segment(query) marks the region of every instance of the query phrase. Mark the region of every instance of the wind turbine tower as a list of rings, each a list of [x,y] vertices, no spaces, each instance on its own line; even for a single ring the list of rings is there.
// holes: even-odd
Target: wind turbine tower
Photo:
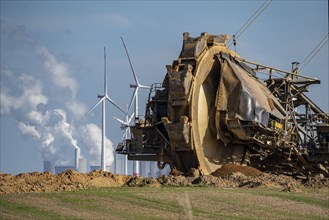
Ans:
[[[134,113],[135,117],[135,121],[136,123],[138,119],[139,121],[138,103],[138,91],[140,88],[145,89],[151,89],[149,88],[151,87],[140,84],[136,73],[133,67],[129,54],[124,41],[122,37],[121,36],[121,40],[122,42],[127,56],[130,66],[134,78],[135,84],[130,84],[130,88],[134,88],[134,92],[131,101],[132,103],[134,99],[135,101],[135,111]],[[133,175],[135,176],[139,176],[139,161],[135,161],[134,164],[134,168]]]
[[[102,133],[101,152],[101,170],[106,171],[106,164],[105,157],[106,159],[105,150],[105,132],[106,114],[106,100],[108,101],[122,112],[125,114],[127,113],[120,107],[108,96],[107,86],[107,82],[106,63],[106,49],[104,46],[104,93],[103,95],[99,95],[97,96],[100,100],[82,117],[84,118],[91,112],[101,103],[102,103]]]

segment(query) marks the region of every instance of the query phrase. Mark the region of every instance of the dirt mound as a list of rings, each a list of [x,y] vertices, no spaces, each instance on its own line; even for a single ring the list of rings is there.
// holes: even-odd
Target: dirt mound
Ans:
[[[57,175],[48,172],[40,173],[37,172],[20,174],[15,176],[10,174],[0,174],[0,194],[13,193],[36,192],[46,192],[67,191],[103,187],[119,187],[123,186],[134,187],[142,187],[147,186],[151,187],[170,186],[208,186],[226,188],[269,188],[281,191],[302,191],[305,187],[316,188],[322,188],[329,189],[329,179],[321,175],[315,177],[310,179],[302,185],[301,181],[288,176],[263,173],[253,168],[234,165],[234,166],[227,164],[213,174],[217,175],[187,177],[180,175],[163,175],[157,178],[149,178],[135,177],[124,175],[118,175],[107,172],[97,170],[86,174],[82,174],[72,170],[65,171]]]
[[[301,191],[304,187],[302,183],[298,180],[294,179],[291,177],[283,175],[277,175],[265,173],[252,177],[245,176],[244,174],[238,173],[233,173],[231,176],[227,177],[228,179],[237,184],[238,184],[238,187],[253,188],[259,187],[262,188],[266,188],[277,189],[281,191],[287,191],[296,192]]]
[[[168,186],[168,185],[173,186],[191,186],[194,178],[192,177],[179,176],[167,175],[169,176],[162,175],[157,179],[160,184]]]
[[[235,172],[230,175],[224,177],[206,176],[201,176],[193,180],[192,184],[200,186],[209,186],[225,188],[268,188],[275,189],[281,191],[289,191],[296,192],[300,191],[305,188],[300,181],[296,180],[291,177],[282,175],[277,175],[262,173],[256,176],[247,176],[239,172]]]
[[[237,187],[239,185],[232,182],[227,180],[228,179],[219,178],[215,176],[209,175],[205,176],[200,176],[192,181],[193,185],[204,186],[209,186],[225,188],[233,187]]]
[[[307,180],[304,185],[307,187],[317,189],[325,188],[329,189],[329,179],[324,177],[322,174],[318,174],[320,175],[317,175],[308,179]]]
[[[218,177],[224,177],[232,175],[234,173],[239,172],[245,175],[246,176],[256,176],[261,174],[262,172],[257,169],[254,168],[249,166],[244,166],[233,164],[225,164],[220,168],[218,169],[210,175],[212,175]]]
[[[121,180],[124,179],[124,176],[116,177],[117,176],[107,172],[92,172],[88,174],[82,174],[77,172],[73,170],[69,170],[56,175],[49,172],[40,173],[36,172],[30,173],[25,173],[14,176],[9,174],[0,174],[0,194],[11,193],[38,192],[70,191],[71,190],[84,189],[98,187],[106,187],[121,186],[126,182]]]

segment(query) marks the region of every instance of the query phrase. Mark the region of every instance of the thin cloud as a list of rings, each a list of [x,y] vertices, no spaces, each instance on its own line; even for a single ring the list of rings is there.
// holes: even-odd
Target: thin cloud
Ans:
[[[13,108],[14,110],[15,106],[15,97],[12,96],[8,94],[8,91],[4,88],[1,89],[0,98],[0,113],[1,115],[10,113]]]
[[[8,23],[5,19],[0,21],[1,25],[1,35],[7,39],[11,46],[12,46],[23,43],[23,44],[32,45],[36,44],[39,40],[40,37],[38,32],[32,32],[27,29],[25,25],[16,25]]]

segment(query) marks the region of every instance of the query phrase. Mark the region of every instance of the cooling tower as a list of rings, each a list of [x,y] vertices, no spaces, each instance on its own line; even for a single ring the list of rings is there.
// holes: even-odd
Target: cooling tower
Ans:
[[[66,171],[70,170],[74,170],[76,168],[73,166],[55,166],[55,173],[58,174],[59,174]]]
[[[48,172],[55,173],[55,169],[53,164],[49,161],[44,161],[44,172]]]

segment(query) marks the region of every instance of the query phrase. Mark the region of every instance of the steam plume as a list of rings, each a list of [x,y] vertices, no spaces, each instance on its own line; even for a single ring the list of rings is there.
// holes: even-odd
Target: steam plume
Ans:
[[[78,100],[76,96],[79,86],[77,81],[72,75],[66,63],[59,61],[46,47],[39,47],[36,52],[41,57],[46,76],[44,79],[36,78],[34,74],[14,70],[7,66],[5,68],[1,67],[1,76],[0,111],[1,115],[5,115],[9,114],[13,115],[17,123],[17,127],[21,131],[22,135],[33,138],[36,142],[39,150],[43,159],[59,165],[69,165],[74,164],[74,160],[73,153],[75,148],[81,148],[81,154],[94,165],[100,165],[101,129],[95,124],[87,124],[76,126],[76,120],[82,116],[86,111],[86,105]],[[112,142],[106,138],[106,144],[107,166],[113,162],[113,157]],[[69,92],[69,95],[59,95],[67,92]],[[44,90],[46,84],[48,90]],[[58,96],[62,97],[58,102]],[[46,92],[49,90],[57,92]],[[51,82],[49,85],[49,77]]]

